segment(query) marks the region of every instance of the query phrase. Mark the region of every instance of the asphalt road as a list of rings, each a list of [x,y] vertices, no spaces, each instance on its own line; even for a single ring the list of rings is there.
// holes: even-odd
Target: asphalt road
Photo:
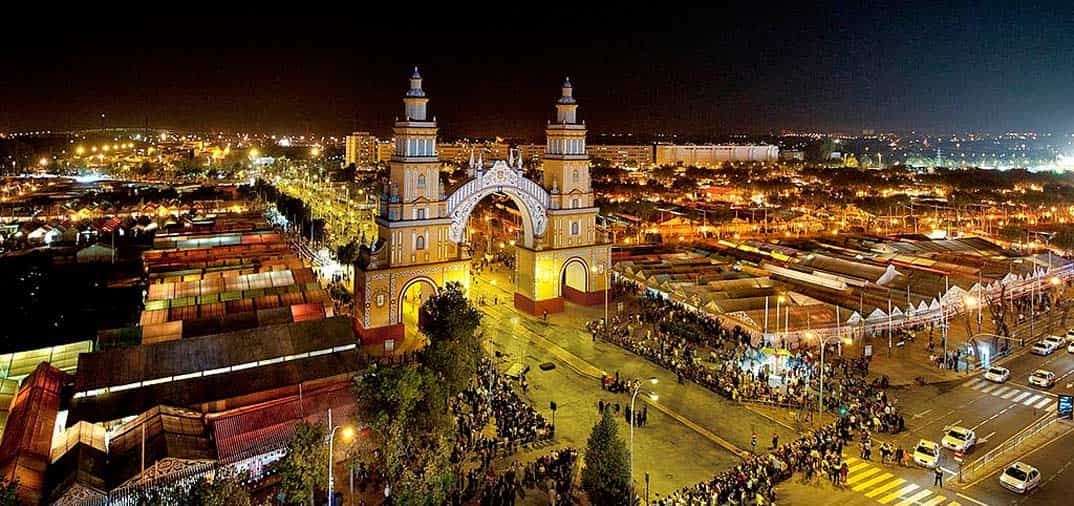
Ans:
[[[793,430],[739,404],[731,402],[693,383],[678,385],[674,375],[644,359],[607,343],[594,342],[582,326],[587,319],[601,317],[603,309],[573,306],[565,313],[552,316],[549,322],[517,313],[512,306],[508,279],[500,273],[497,286],[492,285],[487,274],[474,286],[476,293],[499,298],[499,303],[482,306],[489,349],[498,352],[502,369],[516,362],[531,366],[529,400],[548,416],[548,401],[557,401],[557,438],[581,450],[597,417],[596,401],[628,403],[627,395],[602,392],[597,377],[618,371],[623,378],[657,378],[660,382],[652,388],[660,397],[649,410],[650,425],[636,430],[635,480],[641,490],[648,471],[653,497],[701,481],[739,461],[736,452],[750,449],[751,435],[757,432],[763,450],[775,430],[785,442],[796,436]],[[879,438],[911,449],[920,438],[939,442],[947,426],[958,425],[975,430],[980,443],[965,456],[970,463],[1052,410],[1058,393],[1074,393],[1074,356],[1062,349],[1045,358],[1027,353],[1028,346],[1000,362],[1011,370],[1011,379],[1001,386],[981,380],[979,375],[965,376],[962,380],[925,386],[914,385],[891,390],[907,420],[908,430],[895,436],[880,433]],[[857,447],[847,447],[846,456],[853,461],[850,485],[838,489],[827,483],[807,483],[799,476],[777,488],[780,504],[891,504],[899,506],[936,506],[1065,503],[1071,487],[1067,483],[1074,478],[1074,432],[1035,447],[1021,459],[1041,469],[1044,479],[1040,488],[1023,498],[1000,488],[996,472],[968,484],[957,481],[958,465],[946,448],[941,459],[946,488],[933,487],[932,471],[879,463],[879,451],[870,462],[857,460]],[[1044,390],[1029,386],[1027,378],[1038,367],[1055,372],[1060,379],[1055,387]],[[547,361],[557,365],[553,371],[542,371],[537,367]],[[1038,320],[1036,334],[1046,333],[1046,326]],[[630,434],[625,423],[621,426],[624,439]]]
[[[1001,364],[1011,370],[1011,379],[1002,385],[986,381],[976,374],[956,382],[892,389],[889,393],[897,398],[907,421],[907,431],[897,435],[878,434],[879,440],[893,442],[905,449],[912,448],[920,438],[939,442],[948,426],[957,425],[975,430],[980,442],[966,455],[966,463],[972,462],[1055,409],[1057,394],[1074,392],[1074,355],[1068,354],[1065,348],[1045,357],[1024,353],[1015,354]],[[1026,496],[1018,496],[1002,488],[998,482],[998,470],[964,483],[958,483],[959,466],[950,450],[942,449],[941,466],[945,472],[945,488],[934,487],[932,471],[916,467],[906,468],[878,463],[880,456],[874,445],[873,462],[856,462],[851,465],[851,487],[837,489],[826,484],[803,484],[799,478],[781,486],[776,490],[788,504],[831,504],[814,500],[818,489],[824,489],[832,501],[854,505],[883,504],[940,506],[944,505],[1063,504],[1074,488],[1069,485],[1074,476],[1074,434],[1066,434],[1055,439],[1042,441],[1004,459],[1008,461],[1022,460],[1039,468],[1044,479],[1043,486]],[[1053,371],[1061,378],[1052,389],[1042,389],[1028,386],[1028,375],[1037,368]],[[845,456],[857,457],[857,446],[846,449]],[[855,481],[855,472],[862,475]]]
[[[489,349],[499,353],[500,368],[505,369],[515,362],[531,367],[529,401],[548,417],[549,401],[555,400],[559,408],[556,414],[557,437],[582,450],[598,415],[598,399],[625,407],[630,400],[626,394],[612,394],[601,389],[599,379],[602,373],[614,375],[617,370],[622,378],[658,378],[658,383],[650,387],[659,397],[648,409],[649,426],[635,429],[636,460],[634,478],[643,491],[645,473],[649,472],[652,498],[710,478],[716,473],[739,463],[739,452],[750,451],[753,431],[758,434],[758,452],[770,446],[772,432],[778,433],[784,442],[796,437],[793,430],[693,383],[678,384],[675,375],[644,359],[610,344],[594,341],[583,326],[586,318],[596,318],[604,308],[587,308],[571,305],[568,312],[550,317],[550,322],[520,314],[509,304],[509,298],[502,287],[494,287],[485,279],[475,287],[477,293],[486,295],[490,304],[478,307],[485,313],[484,327]],[[539,364],[551,362],[557,366],[551,371],[540,371]],[[627,440],[630,428],[623,423],[621,435]],[[499,304],[491,304],[494,295],[498,296]],[[641,409],[642,401],[640,395],[636,405]]]

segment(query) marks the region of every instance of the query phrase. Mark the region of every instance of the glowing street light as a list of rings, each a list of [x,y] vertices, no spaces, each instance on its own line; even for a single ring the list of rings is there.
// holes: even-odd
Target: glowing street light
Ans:
[[[631,503],[633,503],[633,495],[634,491],[633,486],[634,454],[634,430],[636,413],[635,402],[638,394],[644,391],[649,397],[651,401],[657,401],[660,397],[654,392],[642,389],[642,381],[636,379],[631,399],[630,408],[631,412],[630,435],[630,493]],[[651,377],[644,381],[652,385],[656,385],[659,380],[655,377]]]

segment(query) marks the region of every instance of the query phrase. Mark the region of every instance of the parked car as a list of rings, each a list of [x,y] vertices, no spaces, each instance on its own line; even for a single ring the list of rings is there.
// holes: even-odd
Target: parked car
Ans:
[[[1016,493],[1023,494],[1028,492],[1039,485],[1041,476],[1039,471],[1034,467],[1019,461],[1010,465],[1000,476],[999,480],[1003,487]]]
[[[947,428],[947,431],[941,441],[943,446],[951,450],[965,452],[972,448],[976,442],[975,432],[973,430],[959,426],[952,426]]]
[[[927,440],[921,439],[915,448],[913,454],[913,461],[917,464],[927,468],[934,468],[939,464],[940,448],[940,444]]]
[[[1038,341],[1033,345],[1031,349],[1031,353],[1038,355],[1045,356],[1049,355],[1055,351],[1055,349],[1053,345],[1044,341]]]
[[[986,380],[998,383],[1004,383],[1010,378],[1010,370],[1003,367],[995,366],[988,369],[984,375]]]
[[[1060,349],[1066,342],[1065,337],[1052,335],[1044,338],[1043,341],[1052,345],[1054,350]]]
[[[1038,369],[1029,376],[1029,384],[1043,388],[1049,388],[1054,386],[1056,376],[1053,372],[1041,369]]]

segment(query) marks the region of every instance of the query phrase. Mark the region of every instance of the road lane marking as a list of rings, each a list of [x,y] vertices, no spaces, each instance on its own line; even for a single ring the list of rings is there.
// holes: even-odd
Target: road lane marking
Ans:
[[[865,469],[860,472],[855,474],[847,479],[846,484],[852,484],[862,480],[863,479],[880,472],[881,470],[875,467],[873,468]]]
[[[990,440],[990,438],[996,434],[996,432],[994,431],[983,437],[978,440],[978,443],[982,444]]]
[[[999,385],[992,385],[987,387],[979,389],[981,392],[985,393],[989,393],[999,387]]]
[[[887,504],[896,499],[921,487],[918,486],[918,485],[911,483],[901,489],[878,500],[878,503],[883,504]]]
[[[1005,394],[1013,390],[1011,387],[1005,386],[993,392],[992,391],[992,395],[1001,397]]]
[[[924,411],[913,415],[913,418],[920,418],[933,411],[934,410],[930,408],[930,409]]]
[[[937,496],[923,503],[920,503],[920,506],[936,506],[948,499],[944,496]]]
[[[1011,391],[1001,397],[1004,399],[1009,399],[1019,394],[1021,391],[1017,389],[1011,389]]]
[[[1023,392],[1023,393],[1012,400],[1012,402],[1016,402],[1016,403],[1021,401],[1027,397],[1032,394],[1029,392]]]
[[[986,380],[980,379],[982,378],[978,378],[963,384],[963,386],[972,388],[982,384]]]
[[[1053,443],[1062,439],[1074,431],[1074,426],[1066,431],[1049,440],[1042,445],[1036,447],[1031,449],[1020,457],[1020,458],[1024,459],[1051,445]],[[1002,471],[1005,468],[1001,467],[988,473],[972,482],[961,487],[963,490],[967,490]],[[1010,438],[1013,438],[1024,432],[1025,428],[1023,429]],[[1042,419],[1051,415],[1044,415],[1045,416],[1040,418]]]
[[[972,498],[961,493],[956,493],[957,496],[963,499],[971,502],[976,504],[980,506],[989,506],[987,504]]]
[[[853,491],[859,492],[872,486],[888,480],[894,476],[890,473],[885,473],[874,477],[857,485],[852,488]]]
[[[857,470],[870,466],[870,462],[862,462],[855,465],[848,467],[848,473],[856,472]]]
[[[1031,397],[1023,401],[1022,404],[1026,406],[1031,406],[1031,405],[1042,397],[1040,394],[1036,394]]]
[[[1041,409],[1045,407],[1053,402],[1053,400],[1049,398],[1044,398],[1043,400],[1037,403],[1034,407],[1037,409]]]
[[[915,504],[919,501],[933,494],[934,493],[930,490],[925,489],[920,491],[913,495],[895,504],[895,506],[909,506]]]
[[[865,496],[868,498],[872,498],[877,496],[891,489],[906,483],[905,479],[897,478],[885,484],[866,493]]]

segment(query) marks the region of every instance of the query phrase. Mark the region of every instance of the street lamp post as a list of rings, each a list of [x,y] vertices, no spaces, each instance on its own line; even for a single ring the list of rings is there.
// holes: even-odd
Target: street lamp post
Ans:
[[[634,457],[634,430],[636,413],[635,408],[635,402],[638,394],[643,391],[641,381],[636,381],[634,387],[631,398],[630,409],[631,416],[630,425],[630,472],[629,476],[630,484],[630,501],[633,505],[634,492],[633,485]],[[657,377],[649,377],[646,381],[654,385],[658,383]],[[649,398],[654,401],[659,398],[655,393],[648,391]]]
[[[603,275],[605,284],[604,297],[604,325],[606,332],[610,325],[609,316],[609,295],[610,285],[609,281],[610,277],[610,270],[603,264],[599,264],[593,268],[593,272],[599,275]]]
[[[348,439],[353,435],[353,429],[348,426],[333,426],[332,421],[332,411],[330,407],[328,410],[328,426],[329,430],[327,438],[328,446],[328,497],[329,505],[332,505],[334,483],[333,466],[333,447],[334,437],[337,430],[342,429],[344,437]]]

